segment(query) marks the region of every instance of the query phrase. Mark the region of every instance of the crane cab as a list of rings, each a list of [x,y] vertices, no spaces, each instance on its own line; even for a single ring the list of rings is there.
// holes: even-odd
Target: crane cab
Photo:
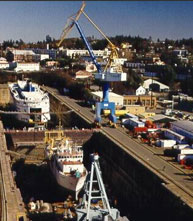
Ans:
[[[100,73],[96,73],[95,75],[95,79],[96,79],[107,82],[115,82],[126,81],[127,79],[127,74],[123,72],[117,73],[119,72],[112,72],[107,70],[107,72]]]

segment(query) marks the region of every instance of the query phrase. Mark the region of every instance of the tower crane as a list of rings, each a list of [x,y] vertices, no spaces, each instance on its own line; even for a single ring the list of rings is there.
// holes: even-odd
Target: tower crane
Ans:
[[[97,73],[95,75],[95,79],[97,79],[103,82],[103,97],[102,102],[98,102],[97,101],[95,110],[96,108],[95,115],[96,113],[95,122],[98,125],[100,125],[102,119],[101,118],[101,111],[105,109],[109,109],[110,111],[110,115],[109,117],[112,124],[114,127],[116,124],[115,107],[115,103],[113,102],[109,102],[109,92],[110,82],[113,82],[126,81],[127,77],[127,74],[123,72],[122,67],[122,66],[115,63],[118,58],[118,49],[110,40],[100,29],[91,19],[85,12],[84,10],[85,6],[85,2],[83,2],[82,6],[76,14],[68,18],[67,23],[63,31],[58,44],[58,48],[60,46],[66,37],[72,29],[75,24],[81,36],[81,37],[85,44],[92,60],[95,65],[97,69]],[[101,66],[97,61],[92,49],[83,32],[78,22],[79,18],[82,13],[94,27],[101,33],[103,37],[107,40],[111,50],[111,52],[108,58],[107,63],[103,71],[101,67]]]

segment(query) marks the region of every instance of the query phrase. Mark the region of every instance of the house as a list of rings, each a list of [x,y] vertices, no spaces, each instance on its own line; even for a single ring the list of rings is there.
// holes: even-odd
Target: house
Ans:
[[[146,89],[144,87],[140,86],[141,87],[137,88],[136,93],[137,97],[138,95],[142,95],[146,94]]]
[[[142,86],[146,89],[147,92],[153,90],[153,91],[162,92],[167,92],[169,91],[169,87],[168,86],[153,79],[148,79],[146,80],[145,80]]]
[[[57,67],[59,63],[57,62],[59,61],[47,61],[46,64],[47,67],[55,67],[53,66]]]
[[[84,79],[92,77],[92,73],[89,72],[84,70],[80,70],[76,72],[75,75],[75,79]]]
[[[9,68],[9,64],[5,58],[1,57],[0,58],[0,69],[8,69]]]

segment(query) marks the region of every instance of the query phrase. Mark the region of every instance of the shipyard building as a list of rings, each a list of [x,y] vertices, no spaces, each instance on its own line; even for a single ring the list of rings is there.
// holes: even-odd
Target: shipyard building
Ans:
[[[193,122],[186,120],[181,120],[179,121],[171,122],[171,130],[172,130],[181,135],[184,136],[189,140],[193,141]]]

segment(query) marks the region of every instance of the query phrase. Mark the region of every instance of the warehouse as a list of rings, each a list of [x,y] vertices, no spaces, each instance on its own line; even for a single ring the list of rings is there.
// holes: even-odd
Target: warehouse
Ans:
[[[109,92],[109,102],[114,102],[116,106],[123,106],[123,96],[117,94],[112,92]],[[97,102],[101,102],[102,101],[103,93],[102,91],[97,91],[95,92],[91,92],[92,95],[94,100]]]
[[[186,120],[181,120],[179,121],[171,122],[171,130],[172,130],[184,136],[189,140],[193,141],[193,122]]]

